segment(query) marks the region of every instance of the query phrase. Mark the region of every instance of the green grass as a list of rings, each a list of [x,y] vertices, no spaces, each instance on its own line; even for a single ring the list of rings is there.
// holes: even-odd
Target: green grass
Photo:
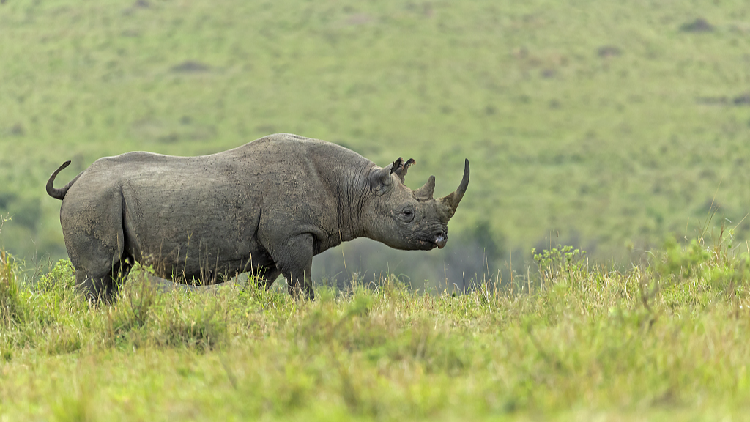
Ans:
[[[486,280],[465,294],[412,291],[390,275],[368,289],[355,282],[347,292],[318,286],[316,301],[293,300],[279,288],[268,292],[235,285],[211,293],[177,292],[159,293],[137,271],[130,276],[114,305],[92,306],[73,291],[73,270],[68,260],[61,260],[35,284],[24,278],[20,265],[4,252],[0,264],[0,418],[11,420],[452,420],[483,419],[711,420],[741,417],[750,409],[750,344],[745,337],[750,325],[750,255],[731,245],[728,236],[709,243],[699,239],[684,248],[673,242],[653,254],[649,262],[622,273],[602,266],[590,267],[584,255],[566,246],[539,253],[540,273],[503,285]]]
[[[512,1],[246,2],[10,0],[0,6],[0,217],[10,214],[12,222],[1,225],[0,244],[18,259],[3,253],[0,272],[0,420],[212,420],[285,419],[302,420],[633,419],[680,420],[740,418],[750,410],[748,258],[743,252],[750,234],[748,175],[750,108],[743,100],[750,77],[750,11],[743,1]],[[454,295],[455,277],[425,284],[431,293],[406,287],[383,265],[377,286],[339,291],[318,285],[315,302],[293,301],[286,294],[228,287],[213,295],[155,292],[133,275],[114,306],[92,307],[72,291],[72,269],[66,260],[46,269],[43,256],[64,257],[57,202],[45,196],[43,186],[49,174],[67,158],[74,163],[58,180],[69,179],[99,157],[137,150],[183,155],[217,152],[274,132],[292,132],[345,145],[384,166],[399,156],[416,158],[406,183],[415,188],[435,173],[438,195],[453,190],[460,180],[462,157],[472,160],[472,184],[451,226],[451,241],[443,252],[406,260],[408,268],[432,263],[426,257],[460,251],[481,255],[469,242],[491,249],[488,273],[511,258],[524,269],[500,279],[479,277],[467,294]],[[715,28],[702,34],[680,30],[700,16]],[[634,257],[605,266],[593,262],[626,255],[632,249]],[[558,243],[582,246],[588,255],[551,247]],[[536,268],[527,250],[541,246]],[[681,241],[656,247],[670,233]]]
[[[471,237],[487,228],[498,253],[491,260],[499,268],[513,249],[517,260],[532,246],[574,242],[601,260],[647,250],[670,233],[693,238],[713,200],[736,228],[737,239],[749,239],[750,192],[747,173],[749,106],[733,100],[747,93],[750,14],[744,1],[659,1],[613,2],[540,0],[524,2],[480,0],[456,2],[443,1],[315,2],[221,0],[208,3],[114,0],[95,2],[12,0],[0,6],[3,35],[0,56],[0,211],[12,213],[15,224],[4,233],[5,247],[21,257],[65,256],[57,215],[60,204],[44,195],[45,178],[65,159],[73,159],[73,166],[60,177],[61,183],[102,156],[138,150],[184,155],[217,152],[274,132],[291,132],[344,144],[384,166],[399,156],[418,159],[406,183],[415,188],[435,173],[438,195],[454,189],[460,178],[462,157],[472,160],[472,182],[461,210],[452,223],[452,232]],[[703,16],[715,30],[701,33],[681,31],[682,25]]]

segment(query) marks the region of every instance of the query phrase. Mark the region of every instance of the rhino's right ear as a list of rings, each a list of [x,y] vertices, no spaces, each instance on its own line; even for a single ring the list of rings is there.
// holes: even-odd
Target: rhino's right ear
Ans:
[[[375,168],[370,171],[368,178],[371,190],[376,193],[380,194],[384,192],[392,185],[393,181],[391,174],[393,173],[393,163],[383,168]]]
[[[411,165],[415,164],[415,159],[411,158],[404,162],[400,156],[391,166],[391,173],[395,173],[399,178],[403,185],[405,181],[405,176],[408,170]]]

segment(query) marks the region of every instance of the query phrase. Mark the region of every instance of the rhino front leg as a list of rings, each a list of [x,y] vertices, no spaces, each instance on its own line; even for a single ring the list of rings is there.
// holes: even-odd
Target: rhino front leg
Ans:
[[[310,234],[302,234],[291,238],[279,248],[276,248],[272,255],[277,267],[287,280],[289,288],[289,294],[296,298],[302,293],[310,300],[314,299],[314,295],[311,278],[311,271],[313,255],[313,236]]]

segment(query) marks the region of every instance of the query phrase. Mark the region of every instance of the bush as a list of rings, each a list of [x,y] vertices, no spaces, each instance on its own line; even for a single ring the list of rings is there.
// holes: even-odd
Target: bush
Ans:
[[[15,267],[12,255],[3,250],[0,250],[0,321],[4,324],[18,323],[23,321],[25,314],[19,295],[19,289],[15,275],[14,267]]]

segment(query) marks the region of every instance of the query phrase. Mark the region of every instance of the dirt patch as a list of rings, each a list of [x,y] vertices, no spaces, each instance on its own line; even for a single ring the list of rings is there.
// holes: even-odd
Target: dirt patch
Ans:
[[[597,50],[597,55],[603,58],[612,57],[616,57],[622,55],[622,51],[619,47],[610,45],[606,45],[604,46],[600,46]]]
[[[24,136],[26,131],[23,125],[17,123],[4,129],[0,128],[0,136],[20,137]]]
[[[18,123],[14,125],[9,129],[9,134],[13,136],[16,136],[21,137],[25,135],[25,128],[19,123]]]
[[[375,18],[370,15],[362,13],[356,13],[349,16],[345,21],[347,25],[354,25],[354,26],[367,24],[375,21]]]
[[[700,33],[714,32],[714,26],[709,23],[706,19],[702,18],[698,18],[691,22],[684,23],[680,28],[681,32]]]
[[[122,13],[127,16],[130,16],[137,12],[140,9],[147,9],[151,8],[151,4],[149,1],[145,0],[137,0],[129,7],[125,9],[124,9]]]
[[[750,106],[750,94],[742,94],[744,95],[740,95],[733,98],[733,104],[736,106]]]
[[[210,71],[211,67],[206,64],[200,62],[194,61],[185,61],[170,68],[170,71],[174,73],[188,74],[201,73],[205,73]]]
[[[700,97],[696,98],[696,102],[703,105],[714,105],[743,106],[750,106],[750,93],[745,93],[733,97],[729,96],[710,96]]]

